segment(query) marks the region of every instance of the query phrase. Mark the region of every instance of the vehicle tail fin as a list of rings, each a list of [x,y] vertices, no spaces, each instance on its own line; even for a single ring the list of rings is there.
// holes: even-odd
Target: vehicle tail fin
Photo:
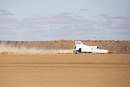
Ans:
[[[83,44],[81,41],[75,41],[75,45],[78,45]]]

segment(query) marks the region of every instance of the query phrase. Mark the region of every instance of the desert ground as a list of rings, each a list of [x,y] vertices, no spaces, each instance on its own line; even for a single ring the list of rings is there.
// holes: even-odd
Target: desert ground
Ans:
[[[31,55],[22,55],[4,54],[0,54],[0,87],[130,87],[130,54],[51,54],[37,55],[39,54]]]

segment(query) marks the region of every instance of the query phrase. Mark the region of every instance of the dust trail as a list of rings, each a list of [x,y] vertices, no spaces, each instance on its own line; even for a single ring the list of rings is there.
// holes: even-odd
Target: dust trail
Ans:
[[[10,45],[8,45],[4,43],[3,43],[1,44],[0,45],[0,54],[9,54],[20,55],[18,54],[23,55],[37,54],[43,55],[41,54],[61,54],[68,53],[72,53],[72,50],[60,49],[43,49],[32,47],[34,48],[28,48],[24,46],[19,47],[15,47]]]

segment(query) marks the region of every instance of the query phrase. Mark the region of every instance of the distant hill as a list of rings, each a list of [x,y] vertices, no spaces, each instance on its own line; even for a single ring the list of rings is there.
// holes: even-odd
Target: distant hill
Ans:
[[[4,44],[14,47],[19,47],[17,48],[23,47],[32,48],[47,49],[74,49],[74,41],[70,40],[57,40],[55,41],[0,41],[0,44]],[[88,41],[83,40],[82,42],[87,45],[94,46],[94,45],[98,46],[102,49],[106,49],[112,51],[112,53],[130,53],[130,41],[117,41],[111,40],[113,41],[107,40],[109,41],[105,40],[86,40]]]

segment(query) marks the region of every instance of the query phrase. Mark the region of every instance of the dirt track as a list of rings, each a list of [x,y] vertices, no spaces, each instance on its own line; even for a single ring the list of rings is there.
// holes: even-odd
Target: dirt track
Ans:
[[[76,55],[70,54],[55,54],[51,55],[46,54],[48,55],[0,55],[0,87],[88,87],[130,87],[130,54],[80,54]]]

